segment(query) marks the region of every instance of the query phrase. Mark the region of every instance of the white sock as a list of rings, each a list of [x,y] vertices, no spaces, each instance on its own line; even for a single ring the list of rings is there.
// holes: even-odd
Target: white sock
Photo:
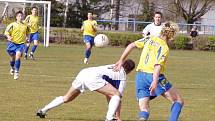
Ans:
[[[58,96],[60,97],[57,97],[53,100],[47,105],[42,109],[41,108],[42,112],[46,113],[47,111],[60,105],[64,103],[63,96]]]
[[[106,114],[106,119],[110,120],[114,118],[114,115],[119,105],[120,101],[120,97],[118,95],[114,95],[110,100],[109,102],[107,116]]]

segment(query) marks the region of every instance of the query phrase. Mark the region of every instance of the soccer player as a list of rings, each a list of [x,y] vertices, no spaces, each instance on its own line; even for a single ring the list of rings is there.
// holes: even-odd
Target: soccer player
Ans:
[[[162,17],[162,13],[160,12],[155,12],[154,17],[154,22],[148,25],[143,29],[142,33],[143,37],[150,35],[151,37],[151,35],[154,36],[159,36],[162,28],[162,24],[161,21]]]
[[[28,35],[27,35],[29,31],[27,26],[22,22],[23,13],[20,11],[19,10],[16,14],[16,22],[14,22],[8,25],[6,29],[4,34],[6,35],[8,41],[7,46],[7,51],[10,56],[10,64],[11,68],[10,70],[10,74],[13,75],[15,80],[17,80],[19,77],[19,71],[21,63],[21,57],[24,50],[25,46],[26,39]]]
[[[94,19],[93,21],[93,15],[92,13],[88,13],[87,18],[88,16],[88,19],[84,21],[82,25],[81,30],[83,33],[83,39],[86,45],[85,55],[84,62],[86,64],[90,63],[89,62],[89,59],[91,54],[91,50],[94,44],[94,38],[96,34],[97,28],[97,23]]]
[[[171,113],[169,119],[169,121],[178,121],[179,116],[183,105],[183,101],[179,93],[166,78],[164,75],[165,70],[166,66],[166,62],[169,54],[169,49],[167,43],[168,41],[172,40],[174,36],[178,30],[178,25],[172,22],[166,22],[162,28],[160,36],[147,36],[128,45],[124,51],[118,62],[116,62],[115,67],[114,66],[115,71],[120,70],[120,68],[126,58],[129,54],[134,48],[138,48],[142,49],[142,53],[140,57],[139,63],[136,70],[137,70],[136,79],[136,96],[139,103],[139,107],[140,111],[139,114],[140,120],[147,121],[149,117],[150,112],[149,105],[149,101],[154,98],[160,95],[161,95],[172,102]]]
[[[122,68],[117,72],[112,70],[114,65],[107,65],[103,66],[86,68],[80,71],[76,78],[73,82],[72,85],[67,93],[63,96],[56,97],[56,98],[47,105],[38,111],[36,115],[40,117],[41,118],[45,118],[46,114],[49,110],[58,106],[64,103],[70,102],[71,101],[76,98],[79,94],[85,91],[85,90],[96,91],[106,96],[110,97],[107,114],[106,115],[106,120],[104,121],[116,121],[118,120],[114,119],[114,115],[117,109],[121,99],[121,95],[125,85],[124,84],[126,80],[126,75],[132,71],[135,67],[135,62],[129,59],[122,64]],[[116,83],[115,84],[115,89],[111,84]],[[119,89],[117,91],[116,87],[117,88]]]
[[[26,60],[27,58],[27,56],[30,45],[30,44],[33,40],[33,44],[34,44],[29,55],[32,60],[34,60],[34,56],[33,55],[36,50],[37,46],[38,46],[39,36],[39,18],[37,14],[38,9],[36,8],[38,7],[32,7],[31,11],[32,13],[32,14],[27,16],[24,21],[28,26],[30,29],[30,35],[28,41],[27,40],[24,56]]]

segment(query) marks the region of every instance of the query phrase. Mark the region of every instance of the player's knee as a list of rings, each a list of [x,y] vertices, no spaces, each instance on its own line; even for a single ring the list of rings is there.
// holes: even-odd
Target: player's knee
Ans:
[[[38,45],[38,41],[34,41],[34,45],[38,46],[36,45]]]
[[[121,97],[121,95],[119,91],[115,91],[109,95],[111,96],[109,97],[112,97],[116,95],[120,97]]]
[[[66,94],[65,96],[63,96],[64,103],[66,103],[70,101],[70,96],[69,98]]]

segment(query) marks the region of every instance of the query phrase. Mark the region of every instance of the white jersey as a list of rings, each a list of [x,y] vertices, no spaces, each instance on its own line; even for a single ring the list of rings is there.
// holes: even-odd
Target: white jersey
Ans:
[[[96,90],[102,87],[108,83],[109,83],[115,87],[117,89],[118,89],[121,94],[123,94],[123,91],[125,87],[126,83],[126,73],[124,70],[124,68],[121,68],[120,71],[117,72],[113,71],[113,66],[115,65],[104,65],[106,66],[92,67],[86,68],[80,71],[75,80],[72,84],[72,85],[75,89],[79,89],[82,93],[84,90],[88,90],[88,89],[92,91]]]
[[[143,29],[142,34],[147,35],[149,34],[151,36],[159,36],[162,29],[162,24],[158,26],[153,23],[152,23],[148,25]]]

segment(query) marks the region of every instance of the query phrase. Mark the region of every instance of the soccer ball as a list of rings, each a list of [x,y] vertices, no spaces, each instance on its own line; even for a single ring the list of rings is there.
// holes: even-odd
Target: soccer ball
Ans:
[[[98,47],[104,47],[108,45],[109,41],[108,37],[106,35],[102,34],[98,34],[94,39],[95,46]]]

